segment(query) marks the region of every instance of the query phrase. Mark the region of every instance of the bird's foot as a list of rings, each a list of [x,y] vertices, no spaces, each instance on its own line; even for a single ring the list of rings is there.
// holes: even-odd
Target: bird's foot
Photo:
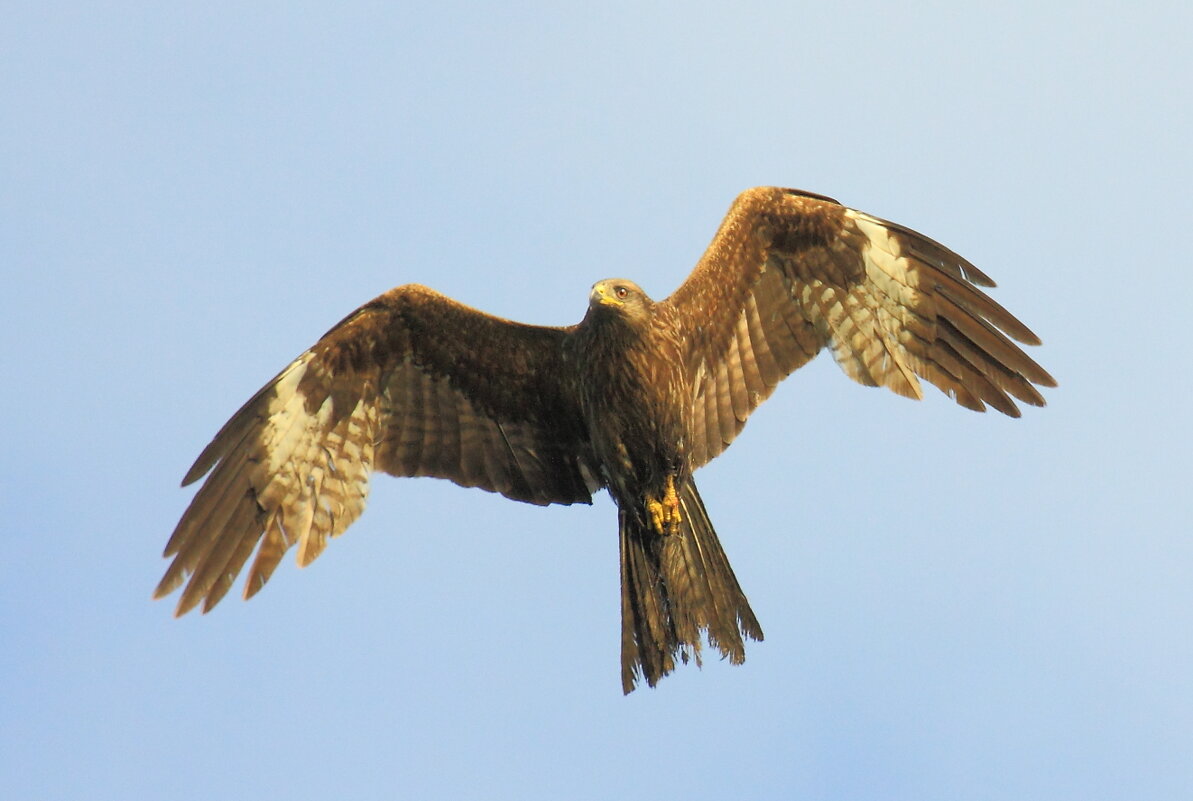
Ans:
[[[661,500],[649,499],[646,505],[654,529],[661,535],[677,534],[682,520],[680,509],[680,504],[673,476],[667,476],[664,494]]]

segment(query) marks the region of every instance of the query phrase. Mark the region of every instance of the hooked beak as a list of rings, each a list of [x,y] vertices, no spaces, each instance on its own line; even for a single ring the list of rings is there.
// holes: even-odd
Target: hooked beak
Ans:
[[[602,281],[594,284],[590,293],[590,305],[617,305],[618,301],[608,292],[606,282]]]

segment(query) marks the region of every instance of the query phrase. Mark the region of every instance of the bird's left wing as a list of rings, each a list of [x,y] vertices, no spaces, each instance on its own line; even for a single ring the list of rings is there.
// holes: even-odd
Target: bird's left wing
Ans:
[[[363,511],[372,470],[403,476],[436,476],[535,504],[589,502],[599,485],[590,448],[568,383],[561,345],[567,330],[524,325],[481,313],[421,286],[392,289],[347,317],[258,392],[223,427],[185,475],[184,486],[210,473],[175,529],[163,555],[175,557],[155,592],[155,598],[167,595],[189,578],[176,612],[181,615],[203,601],[206,612],[222,598],[255,548],[257,555],[244,587],[249,598],[266,582],[286,550],[297,544],[299,565],[309,564],[323,549],[328,538],[342,533]]]
[[[845,373],[862,384],[886,387],[905,397],[921,398],[920,378],[930,381],[965,407],[983,412],[987,404],[1010,416],[1020,415],[1014,399],[1033,405],[1045,404],[1036,386],[1056,386],[1052,377],[1011,340],[1039,345],[1036,335],[978,288],[995,285],[985,274],[951,250],[911,230],[843,206],[831,199],[795,190],[766,187],[747,190],[738,197],[694,272],[664,303],[663,313],[678,326],[693,390],[689,450],[694,466],[702,465],[724,450],[740,431],[750,413],[789,375],[827,346]]]

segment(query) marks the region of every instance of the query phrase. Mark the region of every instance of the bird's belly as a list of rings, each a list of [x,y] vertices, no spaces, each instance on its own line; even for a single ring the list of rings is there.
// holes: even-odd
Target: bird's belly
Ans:
[[[623,401],[604,408],[596,407],[590,425],[594,450],[601,464],[606,483],[617,500],[632,503],[656,494],[665,484],[668,477],[686,479],[689,474],[684,448],[683,431],[673,422],[679,417],[658,404],[640,403],[627,403]]]

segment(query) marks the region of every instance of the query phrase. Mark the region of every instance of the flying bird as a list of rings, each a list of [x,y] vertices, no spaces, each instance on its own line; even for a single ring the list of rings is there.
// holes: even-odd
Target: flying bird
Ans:
[[[769,187],[749,189],[736,199],[696,269],[668,299],[654,302],[630,279],[603,279],[592,286],[585,318],[571,327],[536,327],[488,315],[419,285],[398,286],[351,313],[265,385],[223,426],[185,475],[184,487],[208,475],[169,539],[163,555],[173,558],[153,597],[164,597],[185,583],[176,614],[217,605],[255,550],[244,590],[246,599],[261,589],[292,545],[304,567],[363,512],[373,471],[399,476],[434,476],[536,505],[586,503],[603,487],[617,503],[621,578],[622,686],[627,694],[643,679],[652,687],[679,662],[700,661],[702,637],[735,665],[745,660],[745,638],[763,640],[763,632],[730,566],[692,478],[695,471],[725,450],[780,381],[827,347],[850,379],[918,400],[925,379],[968,409],[1020,416],[1016,402],[1044,406],[1038,387],[1055,387],[1055,380],[1015,343],[1040,344],[1034,333],[978,288],[995,284],[964,258],[925,236],[812,193]]]

